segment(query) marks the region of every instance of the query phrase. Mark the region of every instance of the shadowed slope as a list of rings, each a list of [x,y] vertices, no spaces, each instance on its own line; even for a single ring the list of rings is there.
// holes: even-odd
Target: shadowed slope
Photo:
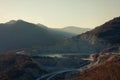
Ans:
[[[10,53],[6,53],[8,54],[1,55],[0,58],[0,80],[33,80],[39,76],[40,75],[47,73],[46,71],[39,66],[33,61],[32,57],[20,54]]]

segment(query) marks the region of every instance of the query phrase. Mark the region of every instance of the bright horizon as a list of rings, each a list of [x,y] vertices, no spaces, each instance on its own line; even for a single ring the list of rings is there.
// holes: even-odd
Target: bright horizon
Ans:
[[[53,28],[62,28],[68,26],[75,26],[85,28],[93,28],[102,24],[109,20],[114,19],[112,18],[120,16],[120,9],[119,11],[120,5],[120,0],[91,0],[93,1],[89,0],[28,0],[30,1],[26,0],[0,0],[0,23],[4,23],[9,21],[10,20],[16,20],[20,19],[33,23],[39,23],[47,26]]]

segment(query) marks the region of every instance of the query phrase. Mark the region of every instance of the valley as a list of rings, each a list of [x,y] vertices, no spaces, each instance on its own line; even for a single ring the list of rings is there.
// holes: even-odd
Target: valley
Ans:
[[[0,80],[120,80],[120,0],[0,0]]]
[[[61,80],[67,79],[71,79],[76,76],[79,75],[80,69],[81,68],[86,65],[89,64],[90,61],[81,59],[84,58],[89,58],[89,55],[85,55],[77,54],[78,55],[74,54],[66,54],[68,55],[62,54],[51,54],[47,55],[41,55],[40,57],[36,56],[38,57],[34,57],[35,60],[45,68],[45,71],[46,69],[49,73],[42,76],[36,79],[37,80],[53,80],[57,79],[58,80],[63,79]]]
[[[88,31],[88,30],[85,32],[78,35],[56,29],[49,28],[41,24],[37,24],[31,23],[21,20],[14,21],[14,20],[8,22],[0,25],[0,76],[0,80],[106,80],[109,78],[109,80],[115,80],[110,76],[115,76],[116,80],[119,80],[119,76],[117,76],[119,73],[120,68],[119,64],[120,60],[119,53],[120,55],[120,17],[116,17],[109,21],[108,21],[92,30]],[[71,31],[71,27],[67,27],[67,31]],[[112,74],[107,74],[105,73],[109,72]],[[113,73],[112,70],[116,70]],[[101,79],[101,77],[105,78]],[[104,75],[101,74],[104,73]],[[105,65],[107,64],[108,66]],[[93,74],[96,73],[98,74]],[[96,75],[95,77],[93,76]]]

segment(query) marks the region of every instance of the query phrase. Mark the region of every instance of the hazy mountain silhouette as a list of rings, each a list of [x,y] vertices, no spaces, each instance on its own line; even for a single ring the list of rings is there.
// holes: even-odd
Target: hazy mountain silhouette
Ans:
[[[42,46],[46,45],[45,46],[53,45],[60,42],[61,41],[65,38],[67,37],[64,32],[64,34],[61,34],[61,32],[58,32],[46,27],[46,26],[38,24],[40,25],[38,25],[31,23],[21,20],[16,20],[18,21],[12,20],[8,22],[3,24],[0,24],[0,52],[2,52],[12,50],[23,48],[29,48],[39,46],[43,45]],[[66,34],[68,34],[67,32]]]
[[[49,48],[45,49],[46,48],[41,48],[40,51],[43,52],[59,52],[59,53],[63,52],[70,53],[68,52],[90,53],[94,53],[99,52],[105,49],[106,48],[118,45],[120,45],[120,17],[117,17],[107,22],[100,26],[99,26],[94,29],[90,31],[88,31],[82,34],[75,36],[71,38],[67,38],[74,35],[64,32],[62,32],[58,30],[48,28],[43,25],[40,24],[38,25],[26,22],[21,20],[15,21],[11,21],[7,23],[3,24],[0,24],[0,39],[1,37],[0,44],[1,44],[0,47],[1,51],[6,51],[16,49],[25,48],[29,48],[37,46],[37,47],[41,46],[50,46]],[[57,46],[54,46],[55,45]]]
[[[69,27],[59,28],[54,29],[58,31],[66,32],[73,35],[74,36],[79,34],[84,33],[87,31],[92,30],[89,28],[83,28],[72,26],[67,26]]]
[[[61,30],[66,32],[74,34],[79,34],[87,32],[85,31],[90,31],[92,29],[88,28],[82,28],[73,26],[69,26],[67,27],[61,29]]]

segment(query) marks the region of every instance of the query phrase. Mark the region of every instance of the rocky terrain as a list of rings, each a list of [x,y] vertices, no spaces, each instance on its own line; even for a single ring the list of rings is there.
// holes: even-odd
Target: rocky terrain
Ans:
[[[47,71],[35,62],[31,56],[24,55],[20,54],[11,53],[7,53],[3,55],[0,55],[0,80],[34,80],[41,75],[43,75],[47,73]]]
[[[74,80],[119,80],[120,78],[119,73],[120,75],[120,47],[118,46],[116,47],[110,48],[104,51],[99,54],[94,56],[94,60],[92,61],[90,65],[89,66],[88,64],[89,68],[82,72],[81,72],[80,76],[75,78]]]
[[[82,35],[77,36],[81,38],[84,40],[89,41],[87,42],[91,43],[92,46],[93,44],[97,52],[99,52],[106,48],[108,48],[114,46],[120,45],[120,17],[117,17],[99,26],[92,30],[82,34]]]

